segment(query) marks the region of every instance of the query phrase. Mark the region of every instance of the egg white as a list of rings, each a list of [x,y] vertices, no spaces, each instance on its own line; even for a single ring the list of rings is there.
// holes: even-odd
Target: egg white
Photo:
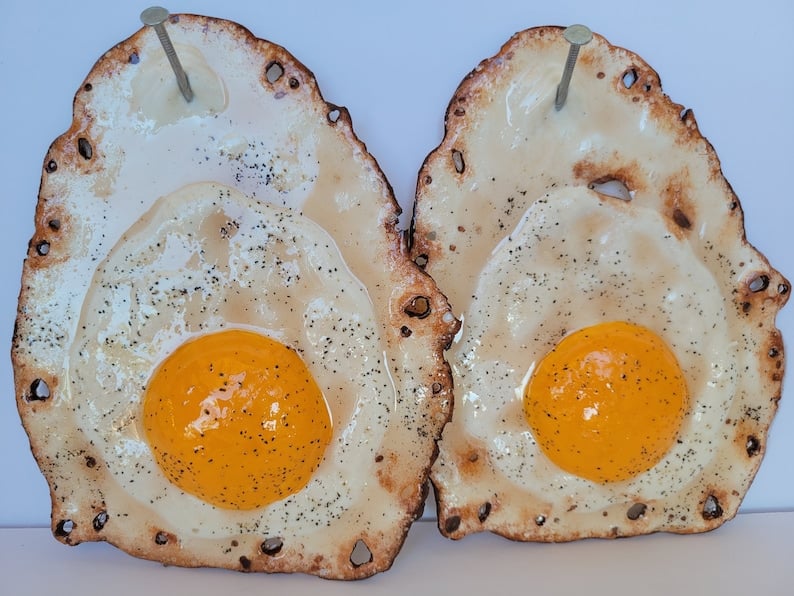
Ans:
[[[551,192],[531,205],[515,230],[497,246],[479,277],[460,342],[452,348],[450,358],[455,374],[458,399],[449,433],[462,432],[481,441],[487,450],[489,462],[510,482],[546,501],[576,505],[581,510],[597,510],[626,500],[626,495],[649,501],[682,489],[714,455],[709,438],[722,424],[735,389],[736,365],[732,351],[724,349],[730,342],[724,300],[712,275],[655,211],[616,199],[607,199],[584,187],[569,187]],[[539,450],[523,412],[523,390],[534,367],[566,334],[595,324],[617,320],[634,322],[655,331],[675,353],[687,382],[690,403],[678,438],[666,456],[648,471],[622,482],[597,483],[563,471]]]
[[[382,355],[380,334],[366,289],[348,269],[332,238],[319,225],[293,211],[254,201],[233,189],[212,183],[196,183],[158,200],[149,212],[129,229],[98,267],[87,293],[70,358],[71,393],[92,405],[75,423],[102,455],[113,477],[132,497],[143,503],[156,503],[156,509],[177,527],[192,528],[195,536],[228,535],[261,527],[301,534],[323,526],[340,517],[368,481],[374,458],[367,444],[379,445],[395,398],[394,385]],[[157,466],[142,428],[142,401],[145,385],[161,361],[188,339],[227,328],[244,328],[261,333],[297,350],[326,397],[334,424],[334,436],[322,463],[306,487],[291,497],[253,512],[219,509],[171,484]]]

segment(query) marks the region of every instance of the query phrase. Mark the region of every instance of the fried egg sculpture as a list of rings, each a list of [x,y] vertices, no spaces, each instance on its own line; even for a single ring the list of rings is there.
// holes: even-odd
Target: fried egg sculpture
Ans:
[[[555,94],[569,46],[558,27],[541,27],[518,33],[493,57],[481,63],[460,85],[447,110],[442,144],[428,156],[418,178],[411,255],[438,282],[464,326],[448,354],[455,386],[455,412],[444,433],[431,475],[437,496],[440,531],[455,539],[474,532],[491,531],[516,540],[552,541],[636,535],[657,531],[688,533],[712,529],[734,516],[760,464],[781,391],[784,349],[774,318],[788,298],[790,284],[746,241],[741,205],[723,176],[714,150],[698,130],[693,114],[664,95],[657,74],[637,55],[614,46],[598,35],[581,50],[565,106],[555,111]]]
[[[460,326],[430,278],[408,259],[396,228],[399,209],[380,168],[355,135],[346,109],[324,102],[313,75],[283,48],[257,38],[234,22],[180,14],[166,24],[196,97],[185,102],[154,30],[142,30],[109,51],[96,64],[75,97],[73,126],[53,143],[45,159],[34,234],[26,261],[12,350],[18,406],[34,454],[51,488],[53,533],[61,542],[107,541],[136,556],[181,566],[215,566],[245,571],[300,572],[341,579],[363,578],[390,567],[423,503],[436,441],[451,412],[451,379],[442,352]]]

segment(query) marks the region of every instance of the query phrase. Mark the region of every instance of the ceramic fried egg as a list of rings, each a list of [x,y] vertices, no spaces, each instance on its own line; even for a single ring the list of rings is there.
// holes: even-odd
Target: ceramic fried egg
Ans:
[[[51,488],[53,533],[64,543],[105,540],[134,555],[174,565],[223,567],[245,571],[303,572],[343,580],[368,576],[390,567],[424,501],[436,441],[451,412],[451,378],[441,353],[459,326],[431,279],[406,257],[396,226],[399,209],[381,170],[354,134],[348,112],[323,100],[313,75],[285,50],[228,21],[189,15],[172,16],[166,25],[196,96],[186,103],[154,31],[143,29],[102,56],[76,95],[72,127],[54,142],[46,156],[32,242],[25,264],[12,352],[18,405],[34,454]]]
[[[448,354],[455,386],[455,410],[431,473],[437,497],[440,531],[451,539],[487,530],[518,540],[555,541],[642,534],[662,530],[685,533],[712,529],[734,516],[760,463],[781,390],[783,346],[774,318],[787,299],[790,285],[745,238],[742,208],[722,173],[714,150],[698,131],[693,114],[664,95],[657,74],[637,55],[614,46],[598,35],[581,49],[566,104],[556,111],[555,94],[569,46],[558,27],[542,27],[518,33],[493,57],[480,64],[461,84],[447,109],[445,138],[425,161],[418,179],[411,256],[435,278],[464,324]]]

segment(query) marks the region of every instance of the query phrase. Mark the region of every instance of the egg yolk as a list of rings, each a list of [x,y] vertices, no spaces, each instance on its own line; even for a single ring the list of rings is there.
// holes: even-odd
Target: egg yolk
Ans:
[[[686,411],[688,399],[685,379],[675,356],[665,342],[649,329],[626,322],[608,322],[579,330],[567,336],[541,360],[532,374],[524,394],[524,412],[538,444],[545,455],[563,470],[599,483],[629,479],[650,469],[665,455],[676,439]]]
[[[326,400],[299,355],[285,345],[259,334],[243,330],[226,330],[187,341],[165,359],[150,378],[143,404],[143,417],[146,436],[158,464],[168,479],[183,490],[215,506],[231,509],[255,509],[287,497],[303,488],[319,465],[331,438],[332,424]]]

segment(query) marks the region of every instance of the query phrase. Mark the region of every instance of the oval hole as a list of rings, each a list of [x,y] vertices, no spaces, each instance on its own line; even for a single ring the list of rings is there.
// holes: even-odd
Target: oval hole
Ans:
[[[626,201],[631,201],[634,197],[634,191],[630,191],[626,185],[620,180],[612,178],[612,179],[589,183],[588,188],[598,193],[607,196]]]
[[[626,89],[630,89],[636,82],[638,78],[637,72],[633,67],[625,72],[622,78],[622,83]]]
[[[463,154],[459,150],[453,149],[452,152],[452,159],[456,172],[460,174],[465,171],[465,163],[463,158]]]

